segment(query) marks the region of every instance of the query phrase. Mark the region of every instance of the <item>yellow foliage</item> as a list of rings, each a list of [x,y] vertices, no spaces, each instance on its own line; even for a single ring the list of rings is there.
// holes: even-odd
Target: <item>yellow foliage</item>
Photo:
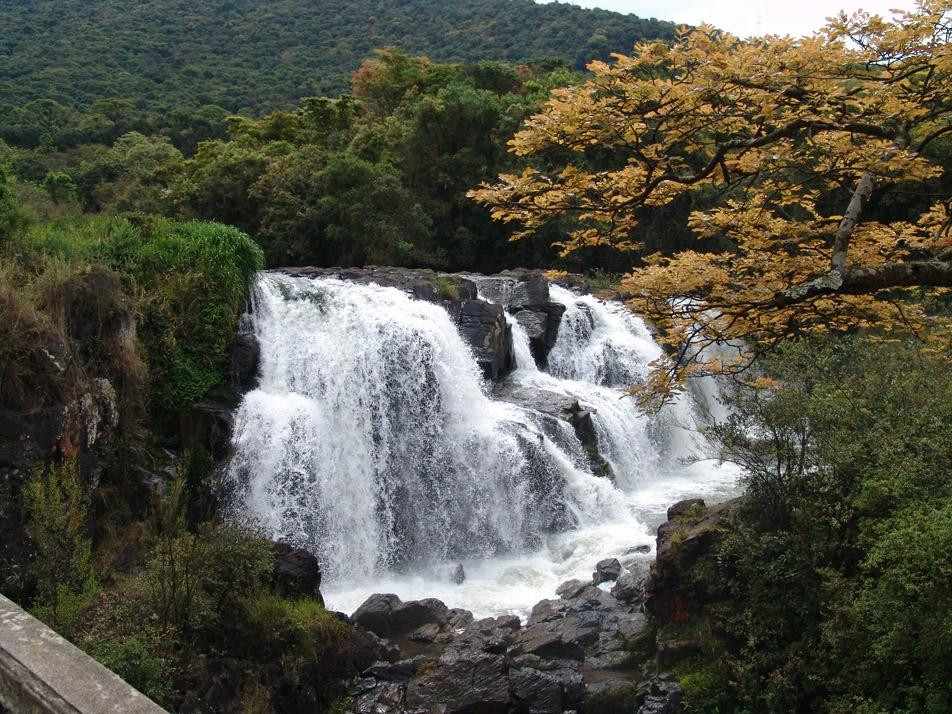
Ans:
[[[742,340],[753,351],[787,336],[820,329],[916,330],[928,335],[936,349],[948,349],[948,321],[928,315],[922,306],[932,290],[952,287],[952,199],[943,196],[915,221],[876,222],[862,211],[876,190],[900,184],[909,190],[942,174],[923,154],[932,141],[952,132],[952,1],[920,0],[916,11],[897,13],[891,21],[863,13],[841,14],[811,38],[763,37],[744,41],[707,26],[684,32],[673,45],[654,43],[636,45],[633,53],[588,66],[594,76],[582,85],[554,92],[541,113],[530,118],[509,144],[512,152],[555,168],[530,168],[470,191],[470,197],[491,208],[493,217],[514,225],[513,240],[535,232],[555,217],[570,217],[573,227],[558,245],[565,254],[584,246],[609,244],[625,250],[639,249],[631,235],[645,207],[665,205],[689,191],[721,196],[720,202],[689,217],[696,236],[732,246],[720,252],[685,251],[672,256],[643,256],[644,265],[627,276],[620,287],[633,307],[655,321],[676,357],[660,360],[641,397],[648,407],[670,398],[689,375],[745,370],[749,360],[718,361],[706,347]]]

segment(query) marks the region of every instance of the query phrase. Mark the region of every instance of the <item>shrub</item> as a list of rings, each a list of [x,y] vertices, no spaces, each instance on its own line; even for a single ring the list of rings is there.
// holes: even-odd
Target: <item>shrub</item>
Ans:
[[[194,532],[183,531],[163,536],[153,552],[147,570],[152,607],[163,624],[174,626],[186,636],[198,636],[214,640],[233,625],[245,599],[259,588],[272,567],[270,544],[255,533],[232,525],[204,523]]]
[[[117,644],[105,644],[95,648],[93,654],[97,660],[124,680],[157,703],[166,707],[170,706],[173,700],[174,689],[172,685],[173,667],[165,658],[153,656],[145,645],[137,638],[131,637]]]
[[[886,344],[859,338],[829,338],[791,343],[765,363],[778,387],[762,394],[742,387],[729,400],[736,413],[730,422],[712,431],[727,457],[745,466],[748,487],[740,524],[717,553],[721,577],[732,595],[731,608],[718,622],[733,646],[719,664],[729,667],[741,709],[756,711],[949,711],[952,706],[952,638],[952,588],[952,476],[952,378],[944,362],[920,353],[913,344]]]
[[[32,609],[38,617],[65,636],[70,636],[83,611],[97,591],[97,585],[91,571],[91,541],[86,535],[89,499],[84,486],[78,474],[75,462],[66,462],[46,469],[38,468],[26,483],[22,495],[29,533],[36,544],[36,554],[31,564],[31,569],[37,581],[37,593]]]

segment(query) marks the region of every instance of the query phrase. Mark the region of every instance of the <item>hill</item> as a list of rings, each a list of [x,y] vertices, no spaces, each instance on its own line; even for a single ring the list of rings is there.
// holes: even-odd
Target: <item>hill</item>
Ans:
[[[132,97],[140,109],[177,109],[207,105],[260,113],[307,96],[336,93],[348,89],[350,74],[375,47],[392,46],[439,61],[499,60],[518,63],[545,56],[562,58],[577,68],[612,51],[628,51],[639,39],[674,38],[674,24],[559,3],[541,5],[527,0],[202,0],[0,0],[0,105],[14,106],[45,97],[81,109],[102,98]]]

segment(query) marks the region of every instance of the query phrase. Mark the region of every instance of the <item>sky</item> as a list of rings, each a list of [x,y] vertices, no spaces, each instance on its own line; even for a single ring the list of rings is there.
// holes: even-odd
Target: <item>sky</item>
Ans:
[[[596,7],[681,23],[696,25],[705,22],[742,37],[753,35],[772,34],[808,35],[823,26],[826,18],[843,9],[850,13],[859,9],[890,17],[890,9],[912,10],[916,4],[912,0],[680,0],[567,0],[583,7]]]

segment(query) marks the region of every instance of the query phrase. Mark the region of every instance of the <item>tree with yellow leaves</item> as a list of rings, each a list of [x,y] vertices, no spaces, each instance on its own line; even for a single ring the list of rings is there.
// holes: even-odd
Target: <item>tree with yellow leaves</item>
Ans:
[[[809,331],[869,328],[881,334],[902,328],[942,335],[943,320],[927,313],[924,298],[952,287],[952,199],[940,193],[912,220],[875,220],[875,204],[891,189],[925,193],[943,170],[927,158],[927,150],[952,132],[952,1],[920,0],[915,12],[899,13],[890,21],[863,13],[841,14],[812,38],[766,37],[743,41],[707,26],[683,33],[674,45],[642,44],[629,56],[615,55],[613,64],[592,63],[593,78],[579,86],[558,90],[511,142],[511,151],[549,168],[528,168],[469,194],[492,209],[493,217],[519,226],[513,240],[533,232],[555,217],[571,217],[573,228],[560,245],[565,254],[584,246],[609,244],[624,249],[639,249],[630,236],[647,209],[664,205],[689,192],[704,196],[709,208],[692,213],[688,224],[699,238],[712,240],[712,250],[650,256],[622,282],[632,307],[654,321],[671,349],[642,393],[650,402],[670,398],[688,375],[742,371],[754,353],[782,338]],[[732,358],[709,346],[727,343],[747,346]]]

